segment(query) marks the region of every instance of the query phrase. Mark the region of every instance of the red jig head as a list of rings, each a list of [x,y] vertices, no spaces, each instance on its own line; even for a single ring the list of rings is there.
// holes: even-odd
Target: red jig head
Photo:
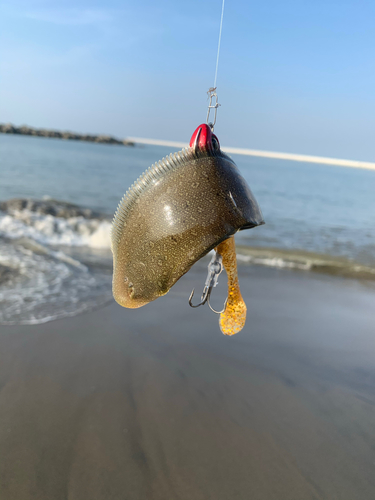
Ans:
[[[218,139],[216,135],[212,133],[210,127],[206,124],[200,124],[197,128],[193,134],[190,141],[189,145],[196,150],[199,149],[211,151],[216,151],[220,150],[220,144]]]

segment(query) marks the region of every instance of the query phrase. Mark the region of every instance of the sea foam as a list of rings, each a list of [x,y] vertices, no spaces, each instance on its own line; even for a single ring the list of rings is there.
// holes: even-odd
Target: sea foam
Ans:
[[[1,204],[0,223],[0,324],[36,324],[67,316],[73,315],[111,300],[110,222],[106,217],[89,210],[64,202],[15,199]]]
[[[10,214],[0,213],[0,235],[5,238],[16,239],[24,237],[30,238],[44,245],[75,246],[86,246],[94,248],[110,249],[110,222],[107,220],[91,219],[87,219],[82,216],[66,218],[58,217],[48,214],[40,214],[26,210],[14,211]]]

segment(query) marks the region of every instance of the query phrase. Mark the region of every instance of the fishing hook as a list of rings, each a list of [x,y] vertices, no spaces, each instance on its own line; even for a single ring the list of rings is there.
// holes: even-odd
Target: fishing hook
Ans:
[[[220,105],[218,102],[218,97],[216,91],[216,87],[211,87],[208,91],[207,93],[209,97],[209,102],[206,122],[213,132],[216,121],[217,114],[217,110]],[[213,122],[209,122],[210,113],[213,108],[214,110],[214,118]],[[213,101],[214,97],[215,99],[213,103]]]
[[[212,290],[218,283],[218,278],[222,271],[223,270],[222,257],[218,252],[215,252],[208,266],[208,272],[204,288],[201,297],[201,302],[195,305],[191,302],[194,295],[194,288],[192,291],[189,298],[189,305],[194,308],[198,307],[207,303],[209,307],[214,313],[219,314],[223,313],[226,307],[228,298],[225,301],[223,309],[221,311],[217,311],[211,306],[210,302],[210,298]]]

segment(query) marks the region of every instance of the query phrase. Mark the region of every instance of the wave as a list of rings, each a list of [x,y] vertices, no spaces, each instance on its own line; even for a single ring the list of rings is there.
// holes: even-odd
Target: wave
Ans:
[[[108,216],[84,207],[50,199],[44,200],[15,199],[0,203],[0,324],[36,324],[80,313],[106,303],[112,299],[111,286],[112,256],[110,250],[110,220]],[[283,250],[276,248],[264,248],[237,244],[237,257],[240,264],[261,265],[279,268],[296,269],[308,272],[318,272],[350,278],[370,280],[375,280],[375,269],[343,258],[297,250]]]
[[[75,205],[54,200],[39,200],[16,199],[0,203],[0,236],[11,239],[18,239],[24,237],[31,239],[43,245],[74,246],[84,246],[101,249],[110,249],[110,221],[105,216],[91,210],[79,207]]]
[[[93,267],[88,267],[78,260],[60,251],[51,250],[28,240],[26,238],[14,241],[5,240],[0,238],[0,323],[9,325],[16,324],[36,324],[67,316],[71,316],[104,303],[111,299],[111,267],[97,269]]]
[[[52,250],[25,238],[13,241],[0,238],[0,324],[36,324],[67,316],[74,315],[107,302],[111,299],[111,267],[98,269],[84,264],[77,259],[59,250]]]
[[[237,245],[237,258],[239,262],[280,268],[295,269],[306,271],[323,273],[348,278],[358,279],[375,280],[375,268],[358,263],[349,259],[299,250],[289,250],[273,248],[250,247],[241,245]]]
[[[111,264],[110,241],[110,222],[107,216],[98,212],[72,204],[50,199],[45,200],[13,199],[0,204],[0,324],[36,324],[67,316],[71,316],[105,303],[111,300]]]

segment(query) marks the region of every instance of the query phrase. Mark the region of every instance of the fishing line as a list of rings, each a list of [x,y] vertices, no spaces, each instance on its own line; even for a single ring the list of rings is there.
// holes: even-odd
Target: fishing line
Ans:
[[[213,88],[216,88],[217,77],[220,49],[221,40],[222,32],[223,19],[224,9],[225,0],[223,0],[222,3],[221,19],[220,24],[219,36],[217,53],[216,66],[214,82]]]
[[[208,107],[206,123],[207,123],[213,132],[214,126],[216,122],[217,110],[220,105],[218,102],[218,97],[216,91],[218,69],[220,50],[222,31],[223,20],[224,8],[225,0],[222,0],[222,5],[220,25],[218,45],[217,53],[215,74],[214,83],[213,87],[210,88],[207,93],[209,97],[209,103]],[[214,117],[213,121],[210,121],[210,114],[211,110],[214,110]]]

